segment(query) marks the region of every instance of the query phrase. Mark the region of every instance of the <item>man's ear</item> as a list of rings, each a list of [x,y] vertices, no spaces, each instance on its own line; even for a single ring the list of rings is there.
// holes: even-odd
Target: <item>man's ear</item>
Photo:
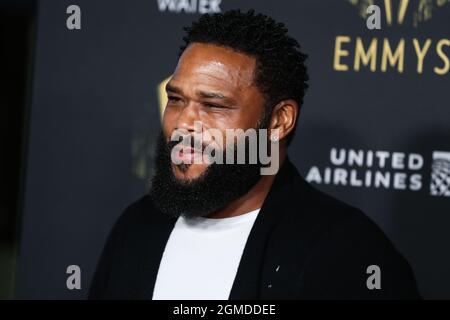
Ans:
[[[278,139],[281,140],[285,138],[295,127],[296,122],[299,109],[298,103],[292,99],[287,99],[281,101],[274,107],[269,128],[272,130],[274,129],[278,129]]]

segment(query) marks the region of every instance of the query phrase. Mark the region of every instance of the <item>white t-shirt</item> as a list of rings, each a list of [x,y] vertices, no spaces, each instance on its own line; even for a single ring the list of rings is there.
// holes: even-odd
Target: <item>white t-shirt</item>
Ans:
[[[228,299],[247,239],[260,209],[234,217],[220,219],[179,217],[171,233],[161,260],[152,299],[157,300],[224,300]]]

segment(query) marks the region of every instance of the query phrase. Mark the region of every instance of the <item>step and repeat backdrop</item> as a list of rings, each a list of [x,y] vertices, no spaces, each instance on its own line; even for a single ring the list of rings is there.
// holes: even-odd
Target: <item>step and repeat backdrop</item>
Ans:
[[[110,228],[125,206],[147,192],[152,170],[153,153],[164,101],[161,88],[174,69],[183,34],[182,28],[205,13],[238,8],[245,10],[253,8],[285,23],[309,56],[310,87],[306,95],[295,139],[289,150],[290,156],[305,178],[318,188],[365,211],[386,233],[411,264],[424,298],[450,298],[450,0],[444,0],[319,0],[288,1],[176,0],[91,1],[41,0],[39,4],[28,137],[26,175],[17,280],[17,297],[77,299],[86,297],[96,263]],[[372,4],[380,6],[381,29],[368,29],[366,8]],[[80,285],[68,285],[68,279],[75,270],[81,273]]]

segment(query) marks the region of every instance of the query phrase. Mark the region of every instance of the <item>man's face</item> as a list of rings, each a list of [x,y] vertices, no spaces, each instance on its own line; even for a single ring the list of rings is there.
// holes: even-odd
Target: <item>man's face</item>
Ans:
[[[194,43],[187,48],[180,58],[174,73],[166,88],[168,101],[163,118],[163,132],[167,143],[175,129],[187,130],[190,134],[194,134],[194,121],[200,121],[203,127],[202,131],[210,129],[219,129],[225,137],[225,129],[243,129],[256,128],[264,112],[264,97],[254,83],[255,59],[244,54],[236,52],[231,49],[209,44]],[[207,163],[193,163],[187,166],[178,166],[172,163],[173,174],[179,180],[192,180],[198,178],[208,167]],[[195,153],[182,155],[185,157],[193,157]]]

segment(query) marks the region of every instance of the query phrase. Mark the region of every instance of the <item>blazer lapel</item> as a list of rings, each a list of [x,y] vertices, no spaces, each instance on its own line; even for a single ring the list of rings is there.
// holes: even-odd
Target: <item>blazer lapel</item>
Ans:
[[[153,212],[154,219],[149,222],[149,226],[148,237],[146,237],[146,241],[139,265],[140,266],[138,271],[140,275],[137,279],[140,279],[140,283],[138,283],[138,292],[137,294],[139,299],[151,299],[152,297],[158,271],[159,267],[165,248],[175,224],[177,218],[170,217],[161,213],[155,207]]]
[[[289,193],[289,188],[292,180],[297,173],[291,162],[287,157],[279,171],[259,213],[247,240],[229,298],[231,300],[256,299],[260,298],[260,287],[265,285],[270,286],[270,284],[262,284],[262,269],[265,262],[265,255],[268,242],[275,227],[284,216],[283,203]]]

